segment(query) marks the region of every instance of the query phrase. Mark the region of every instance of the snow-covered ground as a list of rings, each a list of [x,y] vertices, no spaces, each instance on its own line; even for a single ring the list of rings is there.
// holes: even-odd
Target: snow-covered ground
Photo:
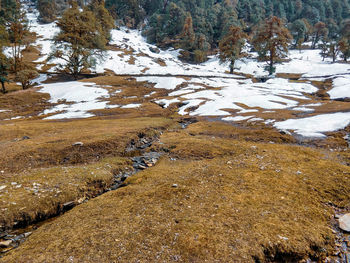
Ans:
[[[311,100],[313,94],[317,92],[318,88],[312,85],[311,80],[319,80],[332,79],[334,88],[327,92],[331,99],[350,98],[350,64],[338,63],[331,63],[329,59],[323,61],[319,50],[291,50],[289,55],[290,61],[277,65],[276,73],[286,73],[301,74],[305,82],[288,81],[282,78],[273,78],[264,83],[255,83],[251,80],[238,75],[227,74],[228,65],[220,64],[218,58],[213,56],[206,62],[199,65],[194,65],[181,62],[178,58],[179,50],[160,50],[155,46],[147,43],[139,31],[123,29],[112,31],[112,40],[113,50],[108,50],[104,60],[99,62],[94,70],[98,73],[102,73],[109,69],[117,74],[138,75],[136,81],[152,83],[156,89],[164,89],[168,91],[168,97],[154,100],[163,107],[168,107],[172,104],[181,102],[183,106],[179,110],[179,114],[185,115],[221,117],[225,121],[232,121],[263,122],[279,129],[290,130],[305,136],[319,137],[325,132],[342,129],[349,124],[349,113],[338,113],[307,116],[316,112],[318,107],[322,107],[323,102],[315,103]],[[48,92],[51,96],[51,102],[57,104],[52,109],[46,110],[43,114],[56,113],[48,118],[84,118],[93,116],[90,110],[116,107],[120,106],[108,104],[109,94],[105,87],[90,83],[75,82],[71,82],[48,84],[42,84],[41,92]],[[37,61],[39,70],[44,65],[53,45],[52,39],[58,31],[55,23],[40,25],[37,21],[37,13],[28,13],[31,29],[41,36],[35,44],[41,47],[41,56]],[[251,53],[252,57],[240,60],[236,64],[236,72],[260,76],[267,76],[264,71],[265,63],[256,61],[256,54]],[[307,117],[282,121],[271,118],[271,114],[278,114],[278,110],[286,110],[292,112],[301,112]],[[137,103],[123,106],[121,108],[137,108],[143,106]],[[42,74],[34,82],[41,83],[45,81],[46,75]],[[268,119],[263,119],[259,113],[270,114]],[[55,72],[54,66],[50,71]]]
[[[291,119],[284,121],[275,123],[274,126],[279,129],[284,130],[294,130],[297,134],[308,137],[325,137],[324,133],[338,130],[343,129],[350,124],[350,112],[338,112],[340,113],[324,114],[306,118],[296,119]]]
[[[329,93],[331,99],[339,99],[350,98],[350,75],[342,75],[344,76],[339,76],[334,79],[333,80],[333,89],[328,92],[328,95]]]
[[[68,82],[48,84],[42,84],[43,86],[40,92],[49,93],[51,97],[50,102],[58,105],[50,109],[44,111],[43,114],[48,114],[57,113],[46,118],[47,119],[83,118],[95,116],[87,111],[91,110],[120,107],[117,105],[108,105],[108,101],[101,101],[100,99],[110,98],[107,90],[100,86],[98,86],[94,83],[71,81],[73,82]]]
[[[276,73],[301,74],[305,78],[318,78],[318,80],[322,80],[329,77],[333,75],[346,74],[350,74],[350,64],[338,63],[332,63],[330,59],[323,60],[320,54],[321,51],[317,49],[313,50],[311,49],[309,50],[290,50],[288,58],[290,61],[279,64],[276,65]],[[257,76],[266,75],[266,72],[264,72],[264,68],[266,64],[263,62],[258,62],[256,59],[257,54],[252,53],[253,57],[241,60],[236,63],[237,71],[240,72]]]

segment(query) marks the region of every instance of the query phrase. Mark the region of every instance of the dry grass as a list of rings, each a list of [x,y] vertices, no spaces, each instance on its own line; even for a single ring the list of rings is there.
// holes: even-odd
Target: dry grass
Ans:
[[[83,197],[95,196],[111,186],[114,173],[129,166],[131,161],[122,157],[132,153],[126,153],[126,148],[133,140],[136,144],[141,137],[151,137],[158,136],[160,132],[173,124],[174,120],[154,117],[154,118],[115,119],[103,120],[97,119],[62,121],[18,121],[1,125],[0,134],[0,186],[6,186],[5,190],[0,190],[0,228],[9,228],[16,226],[16,222],[20,224],[27,224],[54,215],[60,210],[63,203],[75,201]],[[74,142],[83,142],[82,146],[74,146]],[[35,184],[40,184],[37,190]]]
[[[25,49],[22,51],[23,59],[24,62],[30,62],[30,63],[40,58],[41,53],[38,48],[39,47],[30,46],[29,47]]]
[[[173,122],[172,120],[163,118],[136,118],[128,120],[120,119],[115,120],[113,119],[104,120],[94,119],[71,121],[20,121],[1,125],[0,136],[0,169],[5,171],[5,175],[10,172],[17,172],[27,168],[51,166],[61,164],[67,165],[97,161],[106,156],[113,156],[123,154],[130,141],[138,138],[138,134],[142,133],[151,135],[155,135],[155,130],[165,128]],[[72,146],[76,142],[83,142],[84,146]],[[30,139],[22,139],[27,135]]]
[[[68,202],[80,203],[105,191],[113,185],[113,175],[118,171],[124,170],[131,164],[129,159],[118,157],[106,158],[95,164],[74,166],[34,169],[17,174],[10,181],[9,178],[0,180],[0,185],[7,187],[0,192],[0,229],[5,229],[29,224],[49,217],[54,216],[64,209],[64,204]]]
[[[263,125],[257,125],[239,126],[232,125],[222,122],[199,122],[190,126],[185,130],[191,135],[204,135],[224,138],[257,142],[263,142],[270,143],[268,142],[283,143],[294,143],[296,142],[295,138],[289,135],[283,135],[277,130],[267,126]]]
[[[20,116],[37,118],[37,115],[40,113],[51,104],[46,101],[50,98],[48,94],[38,93],[36,88],[26,90],[22,90],[20,86],[14,85],[8,85],[8,89],[10,92],[6,94],[0,94],[0,109],[4,110],[8,110],[10,111],[0,113],[0,118],[5,119]]]
[[[164,157],[159,164],[127,180],[127,187],[108,193],[77,207],[55,220],[44,225],[34,232],[24,244],[1,259],[4,262],[206,262],[287,262],[296,262],[308,256],[319,261],[332,252],[333,235],[329,223],[333,213],[329,205],[349,208],[350,187],[348,183],[350,168],[339,163],[337,156],[330,152],[296,146],[266,143],[262,142],[275,136],[268,132],[262,136],[265,140],[252,142],[251,138],[244,141],[244,136],[254,136],[245,130],[237,136],[238,140],[230,136],[240,131],[229,125],[219,126],[215,133],[216,124],[200,123],[191,126],[188,130],[169,132],[162,134],[160,147],[171,149],[168,157]],[[171,187],[176,183],[179,187]]]

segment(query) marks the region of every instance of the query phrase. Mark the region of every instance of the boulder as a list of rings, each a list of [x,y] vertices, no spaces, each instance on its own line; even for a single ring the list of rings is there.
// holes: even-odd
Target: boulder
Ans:
[[[12,241],[13,240],[4,240],[6,241],[1,241],[0,243],[0,247],[5,248],[9,247],[11,245]]]
[[[350,232],[350,213],[344,215],[339,218],[339,226],[343,231]]]

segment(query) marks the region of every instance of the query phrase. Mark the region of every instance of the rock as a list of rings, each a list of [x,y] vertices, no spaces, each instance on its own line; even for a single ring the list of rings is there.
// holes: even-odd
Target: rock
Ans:
[[[6,185],[2,185],[1,187],[0,185],[0,191],[6,188],[7,186]]]
[[[173,188],[177,188],[179,186],[177,184],[173,184],[172,186]]]
[[[73,146],[83,146],[84,145],[83,142],[76,142],[71,145]]]
[[[140,165],[139,164],[137,168],[143,170],[147,168],[147,167],[141,164]]]
[[[151,52],[159,54],[160,52],[161,51],[157,48],[151,47],[149,49]]]
[[[285,130],[281,130],[280,133],[282,135],[291,135],[291,133],[289,131]]]
[[[81,198],[77,200],[79,201],[77,201],[80,205],[82,203],[87,199],[84,197]]]
[[[24,237],[26,238],[30,236],[32,233],[33,232],[26,232],[28,233],[24,233]]]
[[[5,248],[9,247],[11,245],[12,241],[13,240],[4,240],[6,241],[1,241],[0,243],[0,247]]]
[[[339,218],[339,226],[343,231],[350,232],[350,213],[344,215]]]
[[[75,202],[73,201],[69,201],[71,202],[67,202],[63,204],[63,209],[66,210],[72,209],[75,205]]]

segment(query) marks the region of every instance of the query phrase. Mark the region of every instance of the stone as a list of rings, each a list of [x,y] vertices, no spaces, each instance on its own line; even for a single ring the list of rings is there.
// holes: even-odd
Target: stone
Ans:
[[[282,135],[291,135],[291,133],[289,131],[285,130],[281,130],[280,133]]]
[[[172,186],[173,188],[177,188],[179,186],[177,184],[173,184]]]
[[[72,209],[75,205],[75,202],[73,201],[69,201],[71,202],[67,202],[63,204],[63,209],[66,210]]]
[[[350,213],[344,215],[339,218],[339,226],[343,231],[350,232]]]
[[[138,169],[145,170],[147,167],[141,164],[139,166],[138,164]]]
[[[151,47],[149,49],[151,52],[159,54],[160,52],[161,51],[157,48]]]
[[[6,188],[7,186],[6,185],[2,185],[1,187],[0,185],[0,191]]]
[[[71,145],[73,146],[83,146],[84,145],[83,142],[76,142]]]
[[[5,248],[9,247],[11,245],[12,241],[13,240],[4,240],[6,241],[1,241],[0,243],[0,247]]]
[[[26,238],[30,236],[32,233],[33,232],[26,232],[28,233],[24,233],[24,237]]]

